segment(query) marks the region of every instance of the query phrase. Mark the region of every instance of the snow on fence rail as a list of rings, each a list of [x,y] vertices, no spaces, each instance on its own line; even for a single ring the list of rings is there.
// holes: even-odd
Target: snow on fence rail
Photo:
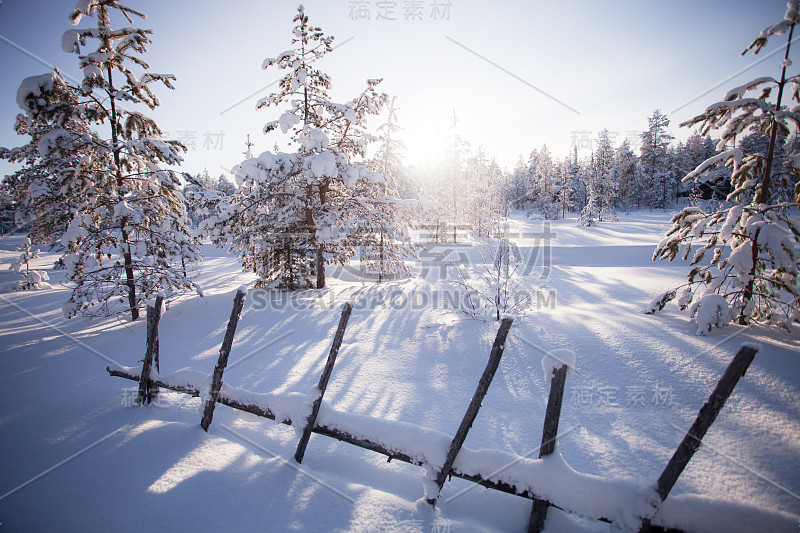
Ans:
[[[467,449],[463,444],[499,365],[512,319],[506,318],[501,321],[486,367],[455,436],[403,422],[382,420],[335,410],[322,402],[352,309],[349,303],[344,304],[340,321],[314,398],[298,393],[280,395],[251,392],[224,384],[223,376],[244,302],[246,287],[237,290],[217,364],[212,375],[184,370],[168,375],[159,374],[158,331],[162,298],[147,308],[147,347],[142,367],[108,366],[108,374],[139,382],[138,403],[149,404],[160,387],[205,399],[201,425],[207,432],[217,403],[302,429],[295,456],[296,462],[301,463],[312,432],[385,455],[389,458],[426,468],[425,498],[434,506],[445,482],[452,475],[487,488],[533,500],[528,532],[539,532],[543,529],[548,506],[588,518],[611,523],[624,530],[646,532],[680,531],[660,525],[656,513],[693,455],[730,394],[753,360],[759,347],[745,344],[740,348],[655,484],[643,490],[632,482],[580,473],[573,470],[555,450],[562,401],[569,361],[563,357],[548,360],[545,368],[553,373],[538,460],[500,451]]]

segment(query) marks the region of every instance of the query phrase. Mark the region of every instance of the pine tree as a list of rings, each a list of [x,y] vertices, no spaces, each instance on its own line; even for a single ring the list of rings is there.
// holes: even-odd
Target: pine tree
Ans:
[[[527,195],[530,201],[532,208],[528,216],[537,211],[544,219],[558,219],[559,207],[557,200],[556,188],[554,179],[556,170],[549,150],[545,144],[540,151],[533,151],[529,159],[529,189]]]
[[[158,82],[171,89],[174,76],[148,72],[149,66],[141,57],[146,52],[152,30],[131,27],[111,28],[111,15],[116,12],[132,24],[133,18],[145,16],[115,0],[105,0],[79,3],[69,16],[74,26],[85,16],[96,18],[96,27],[66,31],[61,41],[65,52],[76,53],[85,78],[79,87],[70,86],[58,72],[23,80],[17,101],[26,114],[18,118],[17,127],[32,137],[28,147],[2,152],[5,158],[26,163],[13,180],[15,187],[33,187],[31,193],[22,195],[26,214],[45,217],[49,221],[32,224],[32,236],[39,241],[63,247],[68,279],[75,283],[71,298],[64,308],[67,317],[81,313],[102,314],[111,313],[116,302],[126,302],[133,321],[138,317],[141,303],[159,291],[175,292],[196,288],[182,273],[179,263],[198,260],[200,252],[189,237],[184,201],[179,191],[180,181],[172,171],[160,169],[159,164],[175,165],[182,162],[180,142],[161,140],[161,131],[152,119],[131,107],[139,105],[153,109],[160,104],[150,85]],[[90,40],[98,41],[96,51],[80,53]]]
[[[527,167],[524,159],[520,156],[511,176],[510,190],[509,195],[511,199],[511,206],[515,209],[521,210],[527,208]]]
[[[459,193],[460,212],[461,219],[473,237],[488,237],[494,222],[492,201],[490,189],[490,182],[488,162],[482,147],[478,147],[478,153],[465,161]]]
[[[800,320],[800,294],[798,266],[800,259],[800,220],[787,215],[788,208],[798,205],[780,201],[772,193],[774,169],[780,135],[800,127],[800,114],[784,105],[784,92],[788,84],[796,87],[800,76],[787,76],[788,59],[793,31],[800,20],[798,0],[791,0],[783,21],[763,30],[742,54],[752,50],[757,54],[773,36],[788,34],[780,78],[762,77],[728,91],[722,101],[712,104],[701,114],[685,122],[686,126],[699,125],[703,135],[713,129],[720,130],[719,154],[708,159],[683,180],[697,180],[720,163],[732,168],[731,184],[734,190],[726,197],[731,206],[716,212],[707,213],[694,206],[687,207],[672,219],[672,226],[654,253],[654,258],[672,259],[678,255],[687,258],[693,246],[697,247],[692,260],[693,267],[678,301],[681,308],[689,307],[698,324],[698,334],[736,318],[741,325],[755,322],[788,327]],[[745,154],[740,147],[731,147],[736,137],[746,133],[762,132],[770,136],[766,151]],[[676,296],[679,288],[661,295],[651,303],[650,312],[655,312]],[[710,263],[702,266],[701,261],[709,251],[713,253]],[[800,101],[800,94],[795,88],[789,97],[796,102]],[[797,153],[788,153],[786,158],[795,162]],[[777,96],[771,101],[772,90],[777,88]],[[799,201],[800,191],[795,191],[795,202]],[[798,167],[793,165],[792,172],[798,174]]]
[[[587,203],[582,210],[578,221],[578,225],[588,227],[596,226],[599,210],[598,206],[596,188],[594,182],[589,182],[587,185],[587,192],[588,199]]]
[[[464,214],[469,208],[469,203],[472,198],[466,192],[466,182],[465,163],[469,156],[469,144],[460,135],[458,129],[458,120],[454,109],[451,129],[449,153],[444,170],[445,181],[440,184],[444,193],[440,198],[445,198],[445,205],[442,211],[447,220],[451,221],[450,233],[454,244],[458,242],[458,231],[464,222]]]
[[[496,159],[492,159],[488,167],[486,177],[488,184],[488,193],[487,195],[490,213],[488,218],[495,228],[498,227],[498,224],[508,218],[512,200],[510,193],[510,177],[502,169]]]
[[[4,236],[15,228],[16,224],[15,223],[17,211],[17,201],[13,200],[10,192],[5,186],[9,180],[5,180],[0,185],[0,236]]]
[[[580,213],[587,203],[588,197],[586,187],[586,183],[583,176],[583,171],[577,155],[577,147],[575,146],[570,157],[568,171],[569,177],[570,201],[572,206]]]
[[[85,200],[72,193],[74,187],[74,170],[88,153],[81,136],[91,135],[88,119],[74,111],[80,100],[79,92],[65,81],[59,72],[55,72],[25,79],[20,86],[17,103],[25,113],[17,115],[14,128],[18,135],[31,137],[26,145],[11,149],[0,149],[0,157],[12,162],[24,164],[22,168],[7,177],[2,183],[4,195],[16,205],[15,223],[25,226],[33,243],[45,245],[52,249],[61,250],[61,237],[73,218],[74,213]]]
[[[388,206],[397,199],[384,194],[385,179],[363,165],[352,164],[351,158],[365,156],[368,143],[374,138],[365,131],[367,116],[378,114],[388,98],[375,90],[380,80],[368,80],[366,89],[357,98],[343,104],[333,102],[328,95],[332,79],[315,66],[332,48],[333,37],[326,36],[319,27],[311,25],[302,4],[293,20],[292,49],[264,61],[263,68],[275,67],[287,71],[279,83],[279,90],[262,99],[257,108],[287,104],[288,108],[275,120],[264,125],[265,133],[278,129],[290,136],[290,145],[298,150],[293,153],[273,153],[268,151],[242,162],[235,170],[239,187],[228,205],[222,207],[220,214],[204,222],[203,226],[217,245],[230,247],[239,253],[244,268],[252,269],[261,276],[257,286],[283,289],[324,288],[326,263],[346,264],[359,248],[374,249],[379,246],[381,229],[392,225]]]
[[[618,174],[615,162],[615,152],[612,146],[608,129],[604,129],[599,133],[596,145],[597,149],[594,155],[594,174],[598,217],[598,221],[616,221],[616,216],[614,206],[618,191]]]
[[[586,203],[582,210],[578,221],[578,225],[588,227],[595,226],[599,215],[598,189],[594,161],[594,154],[592,153],[589,161],[583,170],[583,181],[586,193]]]
[[[565,218],[567,212],[573,207],[572,196],[570,170],[570,159],[568,158],[557,165],[556,172],[556,201],[559,209],[561,218]]]
[[[30,269],[30,261],[37,258],[40,251],[38,248],[35,249],[31,247],[31,240],[27,237],[19,248],[22,253],[10,265],[9,270],[19,273],[23,278],[24,281],[18,281],[10,286],[11,291],[50,289],[52,287],[46,282],[50,279],[46,272]]]
[[[419,217],[418,202],[411,200],[401,200],[402,195],[409,196],[413,195],[412,187],[402,163],[401,152],[405,147],[398,137],[400,129],[397,119],[396,97],[393,97],[386,107],[387,111],[386,122],[378,127],[378,151],[369,166],[384,177],[385,182],[379,186],[381,196],[387,200],[375,206],[382,211],[381,218],[389,223],[380,225],[377,246],[362,248],[362,268],[366,267],[367,272],[376,276],[379,284],[386,279],[395,279],[410,276],[410,271],[402,259],[413,254],[406,229],[415,223]]]
[[[618,200],[621,204],[625,212],[629,212],[633,204],[636,200],[637,159],[635,154],[631,151],[628,139],[625,139],[617,150],[615,156],[615,164],[618,174]]]
[[[674,161],[676,176],[682,179],[705,160],[716,155],[715,143],[708,135],[702,136],[696,131],[691,134],[682,148],[682,152],[677,152]],[[681,181],[679,185],[682,191],[688,191],[695,196],[700,195],[707,199],[712,197],[715,191],[718,196],[726,196],[730,191],[730,172],[723,167],[705,175],[703,183],[697,184],[686,184]]]
[[[609,132],[604,128],[599,134],[596,144],[597,150],[592,153],[588,168],[584,176],[588,198],[587,203],[582,210],[578,223],[583,226],[592,226],[599,222],[616,220],[614,204],[617,197],[618,185],[618,175],[615,163],[615,152],[611,144]]]
[[[669,159],[669,144],[673,137],[668,134],[666,129],[671,121],[657,108],[648,119],[649,128],[642,135],[641,158],[641,170],[646,182],[641,192],[649,192],[650,207],[666,209],[671,203],[674,180]]]

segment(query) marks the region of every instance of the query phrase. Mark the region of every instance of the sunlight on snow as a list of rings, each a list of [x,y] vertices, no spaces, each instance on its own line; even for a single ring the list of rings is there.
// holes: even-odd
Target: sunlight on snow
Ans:
[[[229,466],[241,455],[245,452],[245,448],[238,444],[232,443],[224,439],[211,439],[190,453],[169,469],[148,488],[148,492],[159,493],[165,493],[171,490],[181,483],[200,473],[208,471],[219,472]]]

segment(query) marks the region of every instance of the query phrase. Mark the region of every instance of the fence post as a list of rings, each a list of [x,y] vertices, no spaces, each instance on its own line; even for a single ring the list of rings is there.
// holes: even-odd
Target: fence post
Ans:
[[[147,342],[146,353],[143,360],[141,376],[139,382],[139,388],[137,399],[137,404],[151,403],[154,394],[158,389],[150,384],[150,375],[153,363],[153,359],[155,354],[157,368],[158,370],[158,327],[160,319],[163,299],[163,295],[157,295],[154,307],[148,304],[146,325],[147,335]]]
[[[550,390],[546,412],[539,455],[539,459],[553,453],[555,449],[563,397],[568,366],[564,364],[559,368],[553,370]],[[543,529],[549,505],[546,501],[534,497],[528,530],[529,533],[540,533]]]
[[[321,404],[330,377],[342,342],[344,333],[352,310],[350,302],[344,304],[338,327],[333,340],[326,364],[317,386],[318,394],[312,405],[312,409],[298,444],[295,455],[295,460],[301,464],[312,432],[314,428]]]
[[[436,482],[440,492],[444,483],[476,417],[496,371],[503,353],[506,338],[513,321],[510,317],[502,320],[497,333],[488,361],[469,406],[452,441],[442,469],[437,474]],[[433,506],[436,502],[436,498],[430,498],[426,501]]]
[[[213,417],[214,410],[220,391],[222,384],[222,379],[231,349],[236,328],[242,312],[246,288],[240,287],[237,291],[234,300],[233,308],[231,313],[218,360],[213,373],[212,382],[208,395],[205,402],[204,413],[201,422],[201,427],[207,432]]]
[[[743,345],[731,361],[708,399],[701,409],[695,421],[676,450],[661,474],[656,485],[656,490],[661,502],[665,500],[672,488],[694,454],[700,446],[702,440],[707,431],[713,423],[740,379],[745,374],[759,349],[748,345]],[[647,532],[652,530],[649,518],[644,518],[639,532]]]

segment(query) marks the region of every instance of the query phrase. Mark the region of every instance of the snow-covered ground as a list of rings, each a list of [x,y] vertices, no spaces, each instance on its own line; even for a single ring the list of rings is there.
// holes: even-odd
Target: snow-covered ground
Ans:
[[[454,478],[446,483],[435,511],[422,502],[424,469],[313,434],[302,467],[292,462],[298,434],[290,427],[218,405],[208,435],[200,429],[201,399],[164,391],[152,407],[135,407],[134,382],[108,376],[107,365],[138,366],[145,350],[145,320],[131,324],[120,318],[63,320],[60,308],[68,296],[61,272],[50,269],[55,256],[43,253],[35,266],[48,271],[54,290],[0,294],[0,531],[136,531],[144,529],[186,531],[525,531],[531,501],[491,491]],[[584,478],[635,492],[653,484],[737,349],[748,340],[763,346],[659,513],[663,522],[695,531],[797,531],[800,511],[800,334],[731,325],[704,336],[673,305],[654,317],[641,312],[655,294],[682,283],[687,269],[684,263],[653,263],[650,259],[670,214],[644,211],[592,228],[577,228],[574,218],[550,223],[551,237],[543,237],[543,222],[514,218],[511,227],[521,245],[550,240],[549,252],[542,247],[530,279],[532,309],[517,313],[499,370],[464,446],[470,450],[496,450],[535,467],[549,387],[540,362],[547,351],[562,347],[577,352],[577,370],[567,378],[558,450],[571,469],[605,479]],[[324,402],[323,415],[399,421],[430,430],[431,442],[416,442],[420,449],[430,448],[437,436],[454,435],[483,370],[498,323],[468,319],[451,308],[452,285],[440,278],[441,264],[430,259],[415,266],[416,278],[377,286],[360,282],[354,269],[329,269],[329,288],[275,303],[265,293],[250,291],[224,379],[228,386],[290,399],[306,394],[318,381],[344,301],[353,302],[354,309]],[[212,373],[236,288],[253,280],[232,257],[209,246],[198,279],[206,294],[175,301],[163,315],[160,332],[161,375],[184,369]],[[620,494],[590,493],[567,482],[580,479],[555,457],[549,468],[564,473],[566,485],[555,486],[583,508],[613,504]],[[611,526],[550,509],[545,531],[608,531]],[[0,287],[19,276],[7,270],[22,236],[0,238]],[[469,247],[454,247],[451,257],[475,260]]]

